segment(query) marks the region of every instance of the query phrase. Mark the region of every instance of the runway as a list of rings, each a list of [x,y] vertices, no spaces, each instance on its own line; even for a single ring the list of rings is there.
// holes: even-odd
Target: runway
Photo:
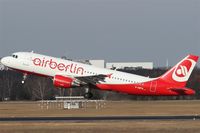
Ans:
[[[198,115],[183,115],[181,116],[106,116],[88,117],[12,117],[0,118],[0,122],[24,122],[22,121],[29,122],[27,121],[34,122],[42,121],[44,122],[55,121],[60,122],[64,121],[68,122],[73,121],[83,122],[90,121],[128,121],[126,120],[130,121],[145,120],[200,120],[200,116]]]

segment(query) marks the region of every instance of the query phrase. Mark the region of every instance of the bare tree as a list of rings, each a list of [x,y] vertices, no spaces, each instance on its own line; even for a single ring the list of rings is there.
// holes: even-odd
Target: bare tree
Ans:
[[[49,79],[44,77],[32,77],[34,78],[29,78],[25,83],[25,89],[26,87],[28,91],[32,97],[32,100],[41,100],[48,99],[50,97],[51,93],[51,89],[52,87]]]
[[[17,74],[10,71],[2,71],[1,80],[1,85],[2,83],[1,90],[1,95],[3,99],[7,97],[8,97],[10,98],[12,94],[11,95],[12,89],[16,89],[15,88],[14,84],[17,82],[18,82]]]

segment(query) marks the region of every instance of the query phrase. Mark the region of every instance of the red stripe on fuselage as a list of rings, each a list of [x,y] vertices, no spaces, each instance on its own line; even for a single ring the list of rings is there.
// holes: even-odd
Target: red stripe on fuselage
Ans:
[[[170,88],[176,88],[178,87],[174,84],[170,84],[165,82],[166,81],[162,81],[159,79],[155,80],[154,80],[147,82],[136,84],[97,84],[97,87],[103,90],[108,90],[120,92],[129,94],[138,95],[149,95],[164,96],[175,96],[180,95],[180,93],[175,91],[170,90]],[[181,95],[192,95],[196,92],[195,91],[191,89],[183,88],[183,92],[185,93]]]

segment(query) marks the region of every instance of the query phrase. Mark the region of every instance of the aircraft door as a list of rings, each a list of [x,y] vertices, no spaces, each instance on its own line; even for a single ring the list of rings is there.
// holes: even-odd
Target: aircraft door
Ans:
[[[25,58],[23,61],[23,66],[29,67],[30,65],[31,67],[32,57],[30,56],[26,57]]]
[[[157,86],[157,81],[152,81],[150,85],[150,92],[156,92]]]

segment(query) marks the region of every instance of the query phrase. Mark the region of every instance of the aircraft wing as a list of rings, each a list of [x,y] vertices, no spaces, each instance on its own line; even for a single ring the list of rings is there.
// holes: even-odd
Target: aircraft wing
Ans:
[[[99,81],[104,82],[105,78],[109,76],[107,75],[100,74],[100,75],[85,76],[79,77],[74,77],[74,78],[79,80],[80,81],[85,83],[88,84],[97,85],[95,84],[99,83],[101,82]]]

